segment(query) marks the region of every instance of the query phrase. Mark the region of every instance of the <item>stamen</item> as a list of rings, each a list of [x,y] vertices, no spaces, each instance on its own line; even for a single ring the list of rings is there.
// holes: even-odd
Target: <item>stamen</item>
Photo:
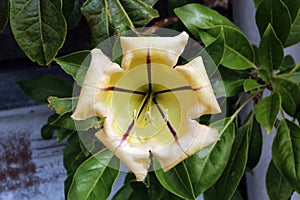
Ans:
[[[150,117],[150,111],[146,111],[148,112],[145,112],[144,116],[145,120],[149,115]]]
[[[168,121],[169,117],[168,119],[168,109],[166,109],[165,112],[164,120],[167,121]]]
[[[153,116],[150,120],[150,124],[154,124],[154,118]]]
[[[166,120],[166,124],[175,141],[178,146],[188,158],[189,156],[190,155],[186,153],[182,147],[178,140],[178,136],[176,132],[171,124],[168,120]],[[168,109],[165,110],[165,113],[167,114],[164,114],[160,106],[156,100],[157,99],[153,99],[153,101],[158,109],[160,113],[164,120],[165,119],[166,119],[168,115],[167,112],[168,114]]]

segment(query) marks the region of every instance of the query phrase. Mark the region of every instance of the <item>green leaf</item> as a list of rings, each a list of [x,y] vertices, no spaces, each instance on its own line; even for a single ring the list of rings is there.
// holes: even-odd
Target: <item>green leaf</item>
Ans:
[[[252,46],[245,35],[231,22],[225,17],[221,15],[215,11],[199,4],[189,4],[182,7],[175,9],[175,13],[187,28],[197,39],[201,39],[203,43],[207,46],[212,45],[216,41],[215,45],[223,45],[223,48],[217,47],[213,48],[216,50],[219,49],[219,54],[223,56],[220,62],[223,65],[231,69],[235,69],[242,70],[244,69],[255,68],[254,61],[254,54]],[[223,44],[219,40],[223,40]]]
[[[72,113],[65,113],[57,118],[56,120],[51,123],[51,125],[61,127],[65,129],[72,130],[85,131],[91,128],[99,129],[101,127],[102,123],[103,122],[96,117],[91,117],[85,120],[75,121],[71,118]]]
[[[9,0],[1,0],[0,3],[0,33],[4,30],[8,21],[9,11]]]
[[[159,162],[154,156],[153,161],[153,163],[156,176],[162,186],[174,194],[184,199],[194,199],[196,198],[191,182],[191,178],[189,174],[186,166],[185,161],[182,162],[173,168],[167,171],[168,172],[163,172],[163,171],[160,166]]]
[[[117,160],[109,150],[104,149],[96,154],[92,157],[91,157],[83,163],[81,165],[77,170],[74,175],[73,181],[70,188],[68,195],[68,200],[92,200],[107,199],[110,193],[115,180],[119,174],[119,170],[108,167],[113,165],[118,168],[120,164],[118,158]]]
[[[64,166],[66,170],[68,175],[73,175],[77,168],[88,158],[81,149],[80,144],[80,139],[77,133],[75,133],[71,135],[66,144],[63,154],[63,160]]]
[[[254,0],[255,9],[256,8],[260,5],[259,4],[264,0]]]
[[[217,66],[221,63],[225,49],[224,40],[224,34],[221,33],[216,39],[213,43],[209,44],[205,49],[211,57]]]
[[[213,199],[217,199],[228,200],[233,196],[240,181],[244,173],[246,167],[248,151],[249,143],[249,136],[250,132],[249,129],[249,124],[246,124],[239,128],[234,142],[232,148],[229,160],[221,176],[211,189],[207,190],[204,194],[205,199],[209,200]]]
[[[280,95],[276,92],[270,96],[264,98],[260,100],[257,104],[254,109],[255,111],[256,120],[266,129],[267,133],[270,133],[277,119],[277,117],[281,107],[281,100]]]
[[[235,136],[235,128],[233,123],[229,123],[228,120],[222,120],[211,124],[211,127],[217,128],[220,134],[220,140],[212,145],[206,149],[200,151],[187,159],[185,163],[188,171],[190,175],[192,185],[194,189],[196,196],[198,196],[212,186],[218,179],[221,175],[227,164],[230,154],[232,146]],[[208,155],[206,151],[209,151]],[[206,153],[207,155],[202,155]]]
[[[299,34],[300,36],[300,8],[295,19],[291,26],[291,28],[287,39],[285,45],[285,47],[293,45],[299,43],[300,41]]]
[[[236,190],[233,195],[231,199],[232,200],[243,200],[243,198],[241,194],[238,190]]]
[[[225,68],[219,67],[219,71],[221,75],[222,79],[216,81],[216,82],[213,87],[214,87],[214,90],[218,96],[220,96],[229,97],[234,96],[243,91],[243,85],[244,81],[247,77],[248,76],[244,73],[240,71],[236,71]]]
[[[65,200],[66,198],[68,193],[73,179],[73,175],[71,175],[67,177],[64,182],[64,190]]]
[[[300,127],[292,122],[285,120],[281,120],[278,127],[273,143],[272,148],[272,156],[274,164],[280,173],[291,186],[295,190],[299,193],[300,191],[300,159],[299,161],[300,155]]]
[[[46,140],[51,139],[52,139],[54,134],[59,128],[60,127],[53,126],[50,124],[58,118],[58,115],[56,114],[54,114],[49,116],[47,122],[41,129],[41,134],[42,138]]]
[[[290,13],[292,21],[294,21],[298,12],[298,11],[300,8],[300,1],[290,0],[282,0],[282,2],[284,2],[288,9]]]
[[[262,0],[262,1],[257,8],[256,14],[255,19],[256,17],[256,22],[261,36],[262,36],[267,28],[270,22],[275,31],[282,44],[285,44],[285,42],[288,36],[290,30],[291,24],[291,17],[289,11],[287,7],[282,1],[283,0]]]
[[[57,58],[55,60],[67,74],[71,75],[76,82],[81,86],[82,86],[83,82],[85,76],[91,59],[90,55],[90,51],[78,51],[80,52],[75,52],[68,55]]]
[[[249,132],[250,132],[249,144],[248,157],[247,164],[247,168],[251,170],[255,168],[259,161],[261,156],[263,144],[263,137],[261,127],[259,123],[257,122],[255,118],[253,118],[250,122]]]
[[[267,83],[271,82],[270,81],[269,72],[265,69],[261,68],[257,71],[258,73],[264,82],[265,81]]]
[[[69,112],[73,111],[77,103],[78,99],[78,97],[63,98],[53,97],[55,96],[50,96],[51,97],[48,97],[49,106],[48,104],[49,109],[55,109],[57,114],[62,115]]]
[[[20,47],[24,52],[32,61],[36,62],[40,65],[49,65],[56,55],[58,51],[62,46],[66,37],[67,29],[66,23],[61,9],[62,5],[60,0],[11,0],[10,3],[11,4],[10,11],[10,23],[12,31],[14,35],[15,39]]]
[[[45,75],[43,76],[39,76],[25,79],[17,83],[21,88],[26,95],[31,98],[35,101],[41,103],[47,103],[47,99],[49,96],[66,97],[72,96],[72,92],[73,88],[71,84],[68,83],[64,80],[53,76]]]
[[[295,116],[295,115],[297,111],[300,106],[300,87],[296,82],[289,80],[285,78],[276,77],[271,80],[272,85],[275,91],[279,93],[281,97],[282,101],[282,104],[283,108],[286,112],[288,114],[291,116]]]
[[[90,27],[93,40],[93,44],[98,44],[113,34],[120,33],[124,31],[141,27],[145,26],[149,22],[154,18],[158,16],[158,12],[151,7],[154,1],[146,1],[138,0],[134,1],[120,0],[112,0],[108,1],[102,0],[89,0],[84,3],[82,8],[82,12],[86,19]]]
[[[167,190],[160,184],[155,175],[153,172],[149,172],[147,178],[146,176],[145,182],[136,181],[134,175],[133,179],[129,180],[128,180],[127,176],[123,186],[120,189],[114,196],[111,200],[125,200],[123,199],[130,200],[144,199],[147,200],[170,200],[168,199],[176,200],[180,200],[182,199],[174,195]],[[131,176],[131,172],[129,175]]]
[[[293,189],[289,184],[279,172],[272,161],[271,161],[268,168],[266,178],[266,187],[268,195],[270,200],[281,200],[290,199],[291,196],[293,192]]]
[[[243,87],[245,92],[247,92],[261,87],[262,85],[257,82],[256,80],[250,79],[246,79],[243,83]]]
[[[81,19],[82,13],[81,15],[81,10],[80,10],[82,5],[85,0],[63,0],[63,13],[66,20],[67,24],[69,30],[74,29],[79,23]]]
[[[294,58],[290,55],[288,55],[284,57],[284,60],[281,67],[279,69],[284,72],[286,72],[287,69],[289,73],[289,71],[296,65]]]
[[[59,128],[57,132],[57,136],[56,141],[58,143],[62,142],[63,140],[67,138],[75,132],[75,131],[62,128]]]
[[[260,62],[266,70],[270,73],[274,70],[278,69],[280,65],[281,65],[283,61],[284,55],[283,47],[281,42],[277,36],[271,24],[269,24],[264,33],[261,40],[258,51],[259,60]]]

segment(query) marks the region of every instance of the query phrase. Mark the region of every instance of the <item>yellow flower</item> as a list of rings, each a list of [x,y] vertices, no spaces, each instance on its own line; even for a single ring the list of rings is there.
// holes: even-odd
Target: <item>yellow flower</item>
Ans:
[[[197,57],[185,65],[174,67],[183,51],[188,40],[188,35],[184,32],[174,37],[121,37],[120,41],[123,52],[122,67],[113,62],[98,49],[91,50],[92,59],[83,84],[76,110],[72,116],[76,120],[83,120],[92,116],[97,116],[105,118],[103,128],[96,133],[97,138],[123,162],[136,176],[137,180],[143,180],[147,173],[152,155],[158,159],[163,170],[166,171],[201,149],[218,140],[218,132],[214,129],[198,123],[194,119],[205,114],[212,114],[219,113],[220,109],[210,83],[201,57]]]

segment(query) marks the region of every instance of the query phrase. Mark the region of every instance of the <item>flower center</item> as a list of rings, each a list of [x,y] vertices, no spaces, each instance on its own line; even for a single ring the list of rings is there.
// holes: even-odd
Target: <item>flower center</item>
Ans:
[[[140,102],[138,107],[136,107],[133,111],[133,119],[136,126],[140,128],[143,128],[147,126],[151,125],[158,130],[162,129],[166,124],[166,122],[168,119],[168,108],[164,109],[163,113],[160,113],[158,109],[158,106],[160,106],[160,110],[162,105],[158,105],[156,99],[158,98],[159,100],[159,91],[162,91],[168,89],[163,86],[158,84],[152,84],[151,89],[150,91],[147,85],[142,86],[135,91],[143,91],[145,87],[149,90],[145,92],[146,94],[140,98]],[[135,97],[134,93],[131,98],[133,99],[129,101],[132,102],[136,100]],[[159,113],[161,116],[158,116]]]

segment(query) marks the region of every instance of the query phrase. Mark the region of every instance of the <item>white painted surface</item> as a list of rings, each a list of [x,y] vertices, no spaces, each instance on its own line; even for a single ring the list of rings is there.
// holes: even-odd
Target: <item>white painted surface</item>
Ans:
[[[64,200],[64,181],[66,176],[62,161],[63,145],[57,145],[55,139],[46,141],[41,138],[40,133],[41,126],[45,123],[48,117],[51,113],[46,106],[36,106],[24,108],[4,111],[0,111],[0,153],[0,200]]]

